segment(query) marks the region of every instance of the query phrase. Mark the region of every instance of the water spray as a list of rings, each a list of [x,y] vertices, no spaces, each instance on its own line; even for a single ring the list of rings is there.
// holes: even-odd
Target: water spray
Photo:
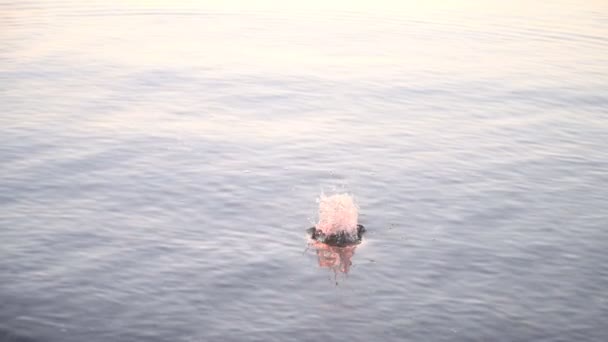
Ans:
[[[365,231],[364,225],[358,224],[358,208],[352,196],[348,194],[337,194],[329,196],[322,194],[319,200],[319,213],[318,211],[319,220],[315,226],[307,230],[313,240],[332,246],[337,246],[339,247],[359,244]]]

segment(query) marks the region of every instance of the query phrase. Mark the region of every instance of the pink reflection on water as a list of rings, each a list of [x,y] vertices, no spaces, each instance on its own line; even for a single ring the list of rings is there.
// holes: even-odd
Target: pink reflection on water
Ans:
[[[352,261],[357,245],[353,245],[344,247],[331,246],[317,241],[311,240],[309,246],[315,249],[316,251],[319,267],[326,268],[333,270],[335,274],[340,273],[348,274],[349,270],[352,265]]]

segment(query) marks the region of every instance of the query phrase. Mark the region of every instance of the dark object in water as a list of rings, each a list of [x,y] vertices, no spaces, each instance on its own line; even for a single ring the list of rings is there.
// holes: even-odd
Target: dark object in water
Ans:
[[[317,230],[314,226],[306,230],[310,235],[312,239],[326,244],[328,245],[341,247],[360,243],[363,235],[366,230],[363,225],[357,224],[357,234],[355,235],[350,234],[344,231],[335,234],[325,235],[321,230]]]

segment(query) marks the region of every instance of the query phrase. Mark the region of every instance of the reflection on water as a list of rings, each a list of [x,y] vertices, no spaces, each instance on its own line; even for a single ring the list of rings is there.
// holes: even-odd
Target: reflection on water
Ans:
[[[310,241],[310,247],[316,250],[319,266],[323,268],[327,268],[333,271],[336,276],[339,273],[348,274],[350,268],[353,264],[352,260],[356,249],[358,245],[353,245],[342,247],[332,246],[315,241]]]

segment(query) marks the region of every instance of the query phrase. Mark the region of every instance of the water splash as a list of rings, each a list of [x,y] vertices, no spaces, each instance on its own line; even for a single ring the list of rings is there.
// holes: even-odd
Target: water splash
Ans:
[[[357,236],[358,212],[358,208],[352,196],[348,194],[336,194],[329,196],[322,194],[318,201],[319,203],[319,221],[314,227],[325,235],[348,234],[352,236]]]
[[[340,193],[327,196],[323,193],[318,200],[319,207],[318,216],[318,221],[315,226],[308,230],[312,239],[309,245],[316,251],[319,267],[326,268],[332,270],[334,274],[334,281],[338,286],[338,275],[341,274],[347,275],[352,265],[352,258],[365,230],[363,226],[358,223],[358,213],[359,209],[352,195],[345,193]]]

